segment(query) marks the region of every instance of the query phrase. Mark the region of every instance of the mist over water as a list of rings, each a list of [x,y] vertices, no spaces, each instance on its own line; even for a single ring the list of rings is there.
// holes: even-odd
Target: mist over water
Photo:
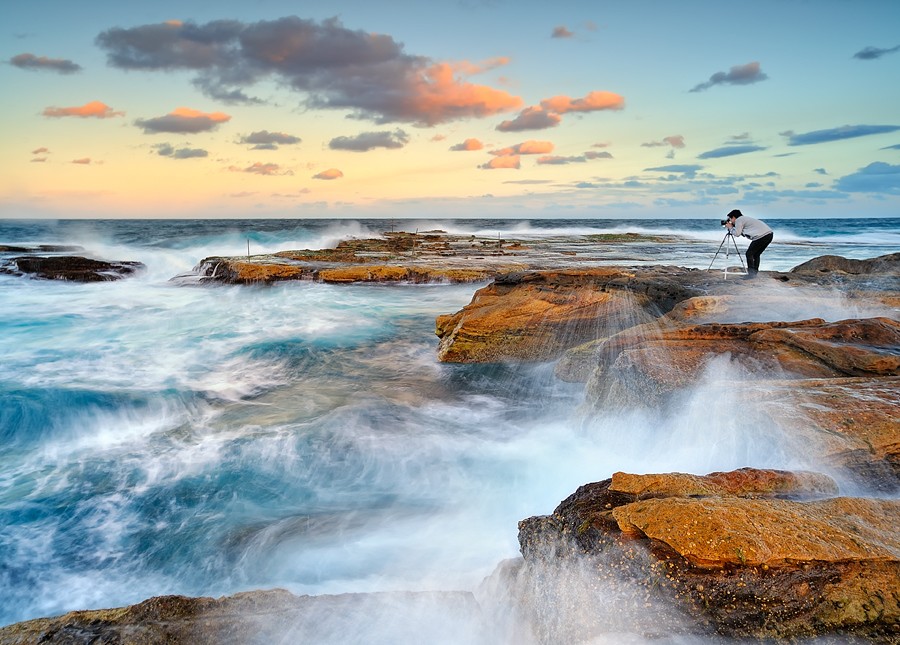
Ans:
[[[129,280],[97,284],[55,283],[0,275],[0,562],[0,625],[76,609],[122,606],[161,594],[220,596],[243,590],[282,587],[300,595],[402,590],[488,590],[482,583],[503,560],[518,556],[517,521],[549,512],[581,484],[604,479],[616,471],[704,473],[741,467],[814,468],[786,439],[746,412],[738,414],[720,385],[735,376],[728,362],[713,362],[704,381],[678,401],[677,413],[660,418],[638,408],[585,414],[583,386],[555,379],[552,364],[450,365],[436,361],[435,317],[462,309],[479,285],[339,286],[302,282],[265,287],[183,287],[169,280],[212,255],[251,253],[332,246],[341,239],[399,229],[506,235],[584,234],[617,232],[676,233],[686,241],[676,249],[656,242],[640,261],[707,268],[723,233],[714,222],[530,222],[473,220],[449,222],[320,221],[168,222],[0,222],[0,244],[80,243],[86,254],[106,259],[142,261],[148,270]],[[763,270],[783,270],[828,252],[863,259],[898,249],[896,221],[865,221],[869,224],[834,224],[830,239],[818,235],[826,224],[772,222],[777,239],[763,257]],[[755,319],[844,318],[885,313],[848,303],[839,295],[819,301],[795,298],[792,310],[755,310]],[[636,636],[621,636],[608,642],[642,642]]]

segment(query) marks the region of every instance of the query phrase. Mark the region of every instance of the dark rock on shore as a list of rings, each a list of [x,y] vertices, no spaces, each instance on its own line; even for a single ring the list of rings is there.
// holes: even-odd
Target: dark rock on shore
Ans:
[[[145,267],[141,262],[97,260],[79,256],[55,255],[51,256],[33,255],[13,257],[0,269],[2,272],[14,275],[26,275],[41,279],[81,282],[93,282],[114,281],[131,275]]]
[[[520,521],[518,538],[525,561],[519,579],[527,590],[529,577],[581,561],[587,562],[593,579],[619,581],[619,592],[648,608],[672,604],[691,621],[686,624],[671,615],[662,630],[705,629],[724,636],[763,639],[788,639],[821,635],[860,636],[882,642],[900,641],[900,534],[900,500],[832,497],[837,487],[824,475],[743,469],[701,477],[679,474],[641,476],[616,473],[611,479],[582,486],[550,515]],[[591,634],[580,633],[583,640],[590,640]]]
[[[192,598],[181,596],[160,596],[128,607],[72,612],[59,617],[36,619],[0,628],[0,645],[31,645],[37,643],[64,645],[86,645],[98,643],[144,645],[236,645],[279,643],[332,643],[451,642],[483,644],[495,642],[488,638],[489,628],[481,619],[479,608],[472,594],[465,592],[405,592],[337,595],[333,596],[296,596],[284,590],[246,592],[219,598]]]

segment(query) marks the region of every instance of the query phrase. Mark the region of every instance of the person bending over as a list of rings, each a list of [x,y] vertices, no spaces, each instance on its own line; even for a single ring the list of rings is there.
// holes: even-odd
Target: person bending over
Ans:
[[[733,210],[728,213],[725,225],[732,235],[748,237],[751,241],[746,251],[747,267],[747,273],[746,278],[756,278],[760,264],[760,256],[772,241],[773,237],[773,230],[763,222],[755,218],[743,215],[740,210]]]

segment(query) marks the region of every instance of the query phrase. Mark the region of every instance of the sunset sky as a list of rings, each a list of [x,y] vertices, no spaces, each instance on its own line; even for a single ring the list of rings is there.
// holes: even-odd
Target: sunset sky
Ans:
[[[586,217],[719,217],[734,207],[761,217],[824,216],[900,216],[900,3],[896,0],[760,0],[750,3],[699,1],[365,0],[232,2],[4,0],[0,4],[0,217]]]

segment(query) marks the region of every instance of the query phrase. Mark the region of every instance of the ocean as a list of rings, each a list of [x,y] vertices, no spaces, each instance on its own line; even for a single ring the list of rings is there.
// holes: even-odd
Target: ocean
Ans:
[[[505,237],[630,232],[677,236],[677,243],[642,243],[624,263],[708,268],[725,235],[717,220],[409,220],[0,220],[0,245],[76,244],[100,259],[141,261],[147,270],[118,282],[80,284],[0,276],[0,625],[77,609],[124,606],[161,594],[217,596],[253,589],[285,588],[297,594],[411,590],[473,590],[505,559],[518,557],[517,521],[549,513],[581,484],[604,479],[616,471],[704,473],[741,467],[816,467],[801,456],[759,440],[726,404],[698,399],[693,411],[662,426],[637,412],[605,417],[583,409],[583,386],[557,380],[551,364],[444,365],[436,360],[435,317],[462,309],[480,285],[332,285],[300,281],[269,286],[183,285],[171,278],[191,271],[204,257],[330,247],[340,240],[394,230],[469,233]],[[820,254],[867,258],[900,251],[900,218],[883,219],[769,220],[776,239],[762,257],[762,270],[787,270]],[[841,316],[839,306],[824,317]]]

